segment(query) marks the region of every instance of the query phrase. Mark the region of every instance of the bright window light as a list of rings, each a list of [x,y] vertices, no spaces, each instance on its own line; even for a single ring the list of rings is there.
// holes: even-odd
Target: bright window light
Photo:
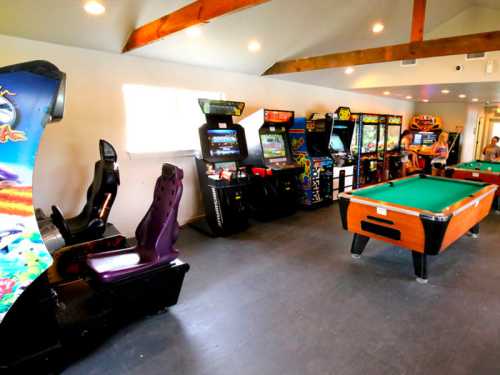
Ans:
[[[182,151],[189,151],[199,149],[199,143],[198,128],[206,122],[205,117],[200,108],[198,102],[198,98],[219,99],[224,99],[224,93],[219,92],[201,91],[162,87],[131,84],[125,84],[123,88],[126,117],[127,139],[127,151],[136,154],[156,153]]]

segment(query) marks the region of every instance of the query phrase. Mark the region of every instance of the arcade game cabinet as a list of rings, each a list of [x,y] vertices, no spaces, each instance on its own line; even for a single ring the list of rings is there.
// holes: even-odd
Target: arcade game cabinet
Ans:
[[[409,148],[418,155],[420,167],[422,168],[424,173],[431,174],[432,170],[431,161],[433,157],[431,150],[432,146],[436,141],[439,135],[442,131],[442,121],[440,117],[438,117],[427,115],[419,115],[413,117],[410,125],[410,129],[413,134],[413,143]]]
[[[295,118],[294,124],[288,132],[291,145],[291,149],[297,163],[304,168],[303,172],[300,176],[303,194],[302,199],[302,205],[306,208],[313,208],[327,205],[333,203],[333,160],[330,156],[329,149],[329,141],[331,128],[331,124],[327,123],[325,118],[313,113],[307,121],[306,118]]]
[[[58,373],[53,361],[66,360],[68,351],[79,352],[69,338],[81,339],[106,332],[106,328],[116,324],[126,315],[134,316],[139,312],[156,312],[176,303],[188,265],[176,260],[178,252],[173,248],[178,234],[177,211],[182,189],[182,171],[172,166],[164,167],[156,186],[154,203],[138,227],[136,244],[119,248],[106,246],[106,239],[86,243],[74,250],[83,255],[81,259],[87,270],[77,279],[58,285],[49,285],[46,269],[54,266],[40,234],[34,212],[32,196],[32,177],[36,153],[46,123],[62,118],[65,92],[65,75],[55,66],[43,60],[0,68],[0,94],[2,105],[0,113],[0,335],[3,344],[0,353],[0,373]]]
[[[252,169],[252,185],[249,194],[249,203],[253,217],[259,220],[271,220],[275,218],[292,214],[296,211],[299,205],[301,194],[299,176],[303,171],[303,167],[296,163],[291,152],[288,136],[288,131],[294,123],[294,111],[287,111],[261,109],[241,121],[241,125],[246,129],[248,149],[248,156],[243,162]]]
[[[355,123],[355,134],[354,141],[352,145],[352,152],[356,157],[357,161],[356,176],[356,188],[380,182],[382,177],[383,161],[379,159],[378,149],[379,141],[379,133],[380,116],[376,114],[355,113],[351,115]]]
[[[334,161],[333,176],[333,199],[338,200],[339,194],[345,191],[351,191],[355,183],[354,179],[355,163],[355,159],[351,151],[351,144],[353,139],[355,124],[351,117],[351,110],[347,107],[340,107],[333,113],[326,114],[327,123],[330,123],[331,133],[329,143],[329,151]]]
[[[205,211],[205,218],[191,224],[195,228],[208,235],[215,236],[225,236],[247,229],[249,212],[247,201],[247,191],[250,180],[245,167],[240,164],[248,155],[245,133],[243,127],[233,122],[233,116],[241,116],[245,105],[241,102],[199,99],[199,104],[208,121],[199,130],[202,158],[195,158]]]
[[[400,147],[402,128],[402,116],[394,115],[385,115],[380,117],[379,142],[379,146],[378,150],[379,154],[379,159],[383,159],[383,170],[382,179],[383,181],[390,180],[402,177],[402,171],[403,165],[402,158],[403,156],[401,152]]]
[[[115,200],[120,182],[116,151],[110,143],[104,140],[99,140],[100,159],[95,164],[93,180],[87,191],[87,201],[80,214],[71,218],[65,218],[59,206],[52,206],[52,214],[49,219],[40,208],[36,210],[37,221],[47,249],[52,252],[62,247],[76,244],[118,234],[116,228],[107,221],[113,204]]]

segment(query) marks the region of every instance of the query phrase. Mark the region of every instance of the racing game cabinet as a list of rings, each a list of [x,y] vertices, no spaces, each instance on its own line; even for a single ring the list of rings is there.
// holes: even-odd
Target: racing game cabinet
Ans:
[[[1,173],[0,196],[0,338],[2,342],[0,353],[0,372],[4,371],[9,374],[9,367],[26,358],[46,357],[60,347],[59,332],[55,317],[57,301],[47,285],[46,269],[52,264],[52,259],[43,242],[34,213],[32,194],[32,176],[37,151],[46,123],[61,120],[64,110],[65,84],[65,74],[52,64],[45,61],[33,61],[0,68],[0,169],[10,173]]]
[[[288,133],[294,122],[294,111],[287,111],[260,109],[240,122],[245,129],[247,136],[248,156],[243,162],[251,169],[253,182],[249,196],[249,204],[251,208],[252,216],[258,220],[266,221],[295,213],[300,204],[302,194],[299,177],[305,168],[296,162],[291,151]]]

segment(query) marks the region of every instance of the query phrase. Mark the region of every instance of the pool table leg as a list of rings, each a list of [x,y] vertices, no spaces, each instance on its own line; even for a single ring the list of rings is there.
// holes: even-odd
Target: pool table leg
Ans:
[[[416,281],[423,284],[427,283],[427,255],[423,253],[412,251],[413,264],[415,272],[415,274],[417,277]]]
[[[359,234],[354,234],[351,249],[351,256],[355,259],[359,259],[365,248],[370,238]]]
[[[479,227],[480,229],[479,223],[478,223],[469,230],[469,235],[473,238],[478,238],[479,236]]]
[[[496,215],[500,214],[500,195],[496,195],[493,202],[493,209]]]

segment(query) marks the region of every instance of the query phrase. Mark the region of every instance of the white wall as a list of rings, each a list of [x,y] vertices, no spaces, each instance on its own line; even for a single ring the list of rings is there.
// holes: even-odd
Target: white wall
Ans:
[[[484,116],[484,108],[482,104],[459,103],[417,103],[415,107],[416,114],[424,114],[436,116],[441,116],[443,123],[443,128],[448,131],[453,132],[459,130],[463,130],[461,141],[461,161],[468,161],[474,159],[474,152],[476,127],[481,116]]]
[[[0,42],[3,52],[0,56],[0,66],[36,59],[50,60],[68,75],[67,103],[65,117],[61,123],[51,124],[46,131],[40,147],[34,181],[36,206],[46,209],[53,204],[59,204],[65,213],[73,214],[79,210],[83,204],[84,194],[90,181],[93,165],[98,156],[97,141],[101,138],[108,139],[118,150],[122,182],[110,219],[126,234],[131,235],[151,202],[154,183],[161,170],[161,163],[168,161],[182,167],[185,172],[184,184],[185,188],[180,213],[181,223],[201,213],[198,182],[192,157],[169,159],[161,156],[129,159],[126,149],[125,115],[122,84],[131,83],[225,92],[227,98],[246,102],[246,116],[260,107],[295,110],[298,117],[310,112],[324,112],[334,110],[341,105],[348,105],[355,111],[363,111],[402,114],[407,122],[414,110],[412,103],[265,78],[219,71],[146,59],[63,46],[0,35]],[[171,126],[175,137],[175,124],[171,124],[165,119],[166,126]]]

